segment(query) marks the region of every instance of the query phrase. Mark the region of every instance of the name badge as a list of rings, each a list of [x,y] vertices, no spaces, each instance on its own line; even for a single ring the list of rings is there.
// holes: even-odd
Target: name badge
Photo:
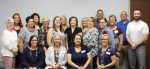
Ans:
[[[110,52],[106,52],[106,54],[110,55]]]
[[[81,52],[81,53],[85,53],[87,51],[84,50],[82,51]]]

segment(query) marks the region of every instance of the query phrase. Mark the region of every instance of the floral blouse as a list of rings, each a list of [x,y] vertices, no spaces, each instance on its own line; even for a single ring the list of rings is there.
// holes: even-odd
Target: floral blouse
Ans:
[[[92,57],[96,56],[98,51],[98,36],[99,34],[97,28],[93,27],[95,28],[90,29],[90,31],[87,31],[87,32],[83,34],[83,45],[88,46],[86,47],[90,48],[90,52]]]

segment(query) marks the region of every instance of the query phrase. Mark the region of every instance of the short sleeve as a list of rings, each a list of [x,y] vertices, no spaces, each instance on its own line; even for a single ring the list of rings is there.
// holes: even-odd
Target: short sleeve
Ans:
[[[116,55],[115,49],[111,48],[111,52],[110,50],[111,53],[111,56]]]
[[[25,37],[25,27],[21,29],[18,35],[18,37],[26,38]]]
[[[132,23],[129,23],[127,27],[126,34],[130,34],[129,29],[130,31],[130,24]]]
[[[68,54],[72,54],[73,51],[73,47],[70,47],[67,51]]]
[[[141,33],[145,34],[149,34],[149,28],[147,24],[146,23],[142,25],[145,25],[143,27],[143,31],[142,29],[143,32]]]
[[[118,30],[118,35],[122,34],[122,30],[118,27],[117,26]]]
[[[90,52],[90,49],[87,47],[85,47],[87,53]]]

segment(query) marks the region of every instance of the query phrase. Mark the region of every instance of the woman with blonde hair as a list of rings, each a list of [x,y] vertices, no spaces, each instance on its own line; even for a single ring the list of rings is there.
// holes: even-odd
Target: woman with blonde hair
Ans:
[[[64,14],[63,16],[62,14],[61,19],[62,31],[63,33],[65,31],[68,26],[67,25],[67,18]]]
[[[81,20],[81,28],[84,35],[85,31],[86,33],[88,29],[88,17],[83,17]]]
[[[102,34],[100,39],[101,41],[100,45],[102,46],[98,51],[97,60],[96,64],[97,62],[97,68],[100,69],[117,69],[115,68],[116,60],[116,56],[114,48],[113,49],[110,45],[110,39],[108,34]]]
[[[61,36],[58,34],[57,34],[52,37],[53,45],[54,46],[49,47],[46,54],[46,58],[45,61],[47,65],[45,69],[68,69],[65,67],[67,60],[66,55],[67,51],[65,47],[63,46],[62,45],[61,40]]]
[[[49,46],[48,47],[47,38],[47,34],[50,28],[49,26],[50,20],[50,18],[48,17],[43,17],[42,20],[42,26],[38,31],[39,45],[39,46],[43,47],[45,51],[47,50]]]

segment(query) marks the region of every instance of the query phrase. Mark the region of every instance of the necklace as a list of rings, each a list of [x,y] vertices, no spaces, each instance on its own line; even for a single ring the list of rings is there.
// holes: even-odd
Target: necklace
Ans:
[[[30,53],[31,61],[34,62],[37,58],[37,49],[35,50],[36,52],[36,57],[34,59],[33,53],[29,47]]]

